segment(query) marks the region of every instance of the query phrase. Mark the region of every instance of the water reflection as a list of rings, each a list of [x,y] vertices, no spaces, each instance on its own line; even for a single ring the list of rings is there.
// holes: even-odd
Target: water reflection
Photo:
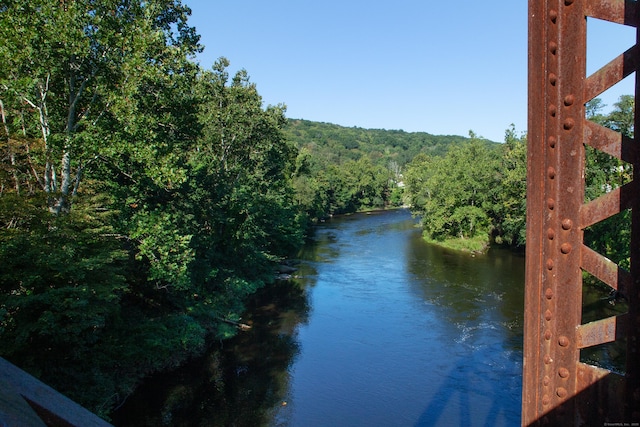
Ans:
[[[153,425],[279,425],[296,426],[519,425],[521,356],[522,260],[507,253],[478,257],[445,251],[426,244],[406,210],[346,217],[324,223],[302,253],[296,286],[281,284],[250,306],[254,328],[189,367],[152,379],[138,395],[131,398],[115,424],[132,426]]]
[[[252,324],[253,328],[224,343],[222,347],[216,346],[204,357],[194,361],[180,369],[150,378],[113,416],[114,425],[121,426],[239,426],[255,427],[268,424],[273,415],[273,409],[284,403],[283,398],[288,388],[288,371],[300,349],[295,332],[297,325],[305,323],[308,317],[309,303],[305,289],[292,282],[279,282],[267,288],[261,290],[249,304],[250,317],[244,320]]]
[[[627,301],[611,292],[611,288],[591,276],[587,275],[583,289],[582,319],[582,323],[586,323],[597,320],[626,313],[628,310],[628,305]],[[583,362],[608,369],[623,375],[626,368],[626,339],[620,338],[613,342],[592,347],[581,350],[580,359]]]

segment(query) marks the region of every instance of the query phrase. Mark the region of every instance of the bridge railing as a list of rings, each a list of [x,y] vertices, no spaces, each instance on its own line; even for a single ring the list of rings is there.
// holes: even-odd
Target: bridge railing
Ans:
[[[0,357],[0,427],[42,427],[46,426],[53,427],[107,427],[111,425],[86,409],[7,361]]]

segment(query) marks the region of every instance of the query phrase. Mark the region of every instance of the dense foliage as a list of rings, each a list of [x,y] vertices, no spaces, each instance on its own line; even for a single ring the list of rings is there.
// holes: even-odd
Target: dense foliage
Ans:
[[[74,2],[41,0],[30,2],[4,2],[0,9],[0,104],[2,116],[0,182],[0,354],[102,415],[126,398],[142,376],[175,366],[203,351],[208,341],[234,335],[245,297],[273,279],[274,264],[291,253],[301,244],[303,221],[295,205],[292,181],[297,150],[281,132],[286,123],[283,106],[263,108],[259,93],[243,71],[231,79],[226,73],[227,61],[222,59],[209,71],[201,70],[191,59],[200,49],[197,36],[186,20],[190,12],[179,0]]]
[[[595,224],[585,230],[585,244],[622,266],[628,269],[630,265],[631,223],[631,211],[627,209],[620,213],[601,222]],[[587,147],[587,153],[585,171],[585,197],[586,201],[592,200],[604,194],[624,185],[632,180],[633,174],[632,165],[626,163],[603,152]],[[596,99],[587,104],[587,116],[591,121],[619,132],[625,137],[634,138],[634,121],[635,101],[633,96],[623,94],[613,106],[613,110],[606,114],[602,114],[601,110],[605,107],[600,99]]]
[[[301,147],[305,148],[316,157],[321,158],[328,162],[335,163],[349,159],[357,160],[364,156],[369,156],[374,163],[380,163],[384,165],[394,162],[398,165],[404,165],[408,163],[417,155],[422,153],[434,156],[441,156],[445,154],[451,145],[468,139],[464,137],[455,135],[434,135],[424,132],[407,132],[400,130],[366,129],[355,127],[346,127],[333,124],[315,122],[297,119],[289,119],[289,124],[286,130],[287,135]]]
[[[504,144],[497,146],[484,145],[471,133],[471,141],[453,146],[444,156],[417,155],[407,166],[405,175],[406,193],[414,212],[420,216],[426,239],[452,248],[483,252],[488,247],[491,241],[516,247],[525,245],[526,189],[526,135],[518,136],[513,126],[506,131]],[[633,178],[631,166],[604,153],[587,147],[585,178],[585,196],[588,201],[625,184]],[[630,236],[630,213],[628,210],[588,228],[585,233],[585,243],[616,262],[628,267]],[[586,105],[587,118],[601,125],[619,132],[628,137],[633,137],[634,98],[625,94],[608,114],[599,113],[604,106],[599,98]]]
[[[482,252],[487,248],[492,236],[498,241],[516,246],[524,244],[525,224],[525,204],[523,196],[526,192],[526,137],[516,135],[516,130],[512,127],[506,131],[505,143],[501,145],[485,145],[471,132],[470,141],[452,147],[445,156],[437,157],[422,155],[416,156],[407,168],[405,179],[407,192],[413,212],[420,216],[426,239],[455,248]]]
[[[353,128],[290,118],[285,131],[291,141],[295,142],[300,150],[294,182],[297,192],[297,201],[310,219],[317,219],[330,215],[402,205],[404,201],[403,190],[403,170],[407,163],[420,153],[438,156],[445,154],[450,147],[468,139],[460,136],[437,136],[422,132],[413,133],[405,131]]]

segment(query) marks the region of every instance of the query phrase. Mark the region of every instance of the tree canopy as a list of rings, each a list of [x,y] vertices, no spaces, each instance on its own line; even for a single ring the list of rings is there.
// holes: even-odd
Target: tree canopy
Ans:
[[[297,249],[301,242],[304,221],[294,202],[293,174],[298,149],[284,137],[284,106],[263,107],[262,98],[244,70],[230,78],[227,59],[221,58],[211,70],[202,70],[192,59],[200,48],[195,30],[186,23],[190,10],[178,0],[126,1],[75,1],[42,0],[30,2],[9,1],[0,6],[0,105],[2,114],[0,184],[0,334],[3,344],[0,354],[103,416],[124,399],[138,382],[149,373],[174,367],[205,349],[208,342],[234,335],[246,295],[274,280],[274,265]]]

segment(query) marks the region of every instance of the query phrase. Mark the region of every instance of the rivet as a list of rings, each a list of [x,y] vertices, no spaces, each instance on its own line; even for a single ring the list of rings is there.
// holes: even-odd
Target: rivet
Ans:
[[[551,84],[551,85],[555,86],[557,82],[557,75],[553,74],[555,73],[550,73],[549,76],[549,81]]]
[[[570,219],[567,218],[562,221],[562,228],[565,230],[569,230],[571,229],[573,224],[571,219]]]
[[[554,199],[550,198],[548,199],[547,200],[547,207],[551,210],[553,210],[555,206],[555,202]]]
[[[568,369],[563,367],[564,368],[560,368],[558,371],[559,376],[564,379],[568,378],[570,374]]]
[[[552,259],[548,259],[546,262],[546,266],[548,270],[553,270],[554,265],[554,261]]]
[[[544,406],[548,406],[551,403],[550,400],[549,396],[545,395],[542,398],[542,403]]]
[[[565,5],[568,6],[572,5],[574,1],[575,0],[565,0]]]
[[[561,252],[564,254],[568,254],[570,253],[572,249],[572,245],[568,243],[563,243],[560,248]]]
[[[550,330],[546,330],[544,334],[545,340],[547,340],[547,341],[551,339],[552,335],[551,331]]]
[[[555,233],[553,229],[549,228],[547,231],[547,236],[549,240],[553,240],[555,236]]]
[[[550,148],[555,148],[556,144],[556,137],[554,136],[550,136],[548,139],[548,141]]]
[[[567,391],[566,389],[562,387],[558,387],[556,390],[556,393],[558,397],[563,398],[567,396]]]
[[[543,380],[543,384],[544,386],[548,386],[550,384],[550,380],[549,376],[544,376]]]
[[[557,51],[558,46],[557,43],[553,42],[550,42],[549,45],[549,50],[551,54],[555,55]]]
[[[571,130],[574,126],[575,123],[573,119],[569,118],[567,119],[566,119],[563,125],[563,128],[566,130]]]
[[[547,288],[545,291],[545,297],[550,300],[553,296],[553,290],[551,288]]]
[[[547,365],[552,363],[553,361],[553,360],[550,355],[545,355],[543,359],[544,363],[547,364]]]
[[[547,171],[548,176],[550,179],[554,179],[555,177],[556,172],[554,168],[553,167],[549,167]]]
[[[550,310],[546,310],[545,314],[544,315],[545,320],[550,321],[552,318],[552,314]]]
[[[565,336],[560,336],[558,340],[558,344],[562,347],[567,347],[569,344],[569,339]]]
[[[567,95],[564,99],[564,105],[567,106],[571,106],[575,101],[575,99],[573,95]]]
[[[553,23],[556,23],[558,15],[558,13],[555,9],[551,9],[549,13],[550,18]]]
[[[557,113],[557,107],[554,105],[552,104],[548,107],[550,115],[553,117],[555,117]]]

